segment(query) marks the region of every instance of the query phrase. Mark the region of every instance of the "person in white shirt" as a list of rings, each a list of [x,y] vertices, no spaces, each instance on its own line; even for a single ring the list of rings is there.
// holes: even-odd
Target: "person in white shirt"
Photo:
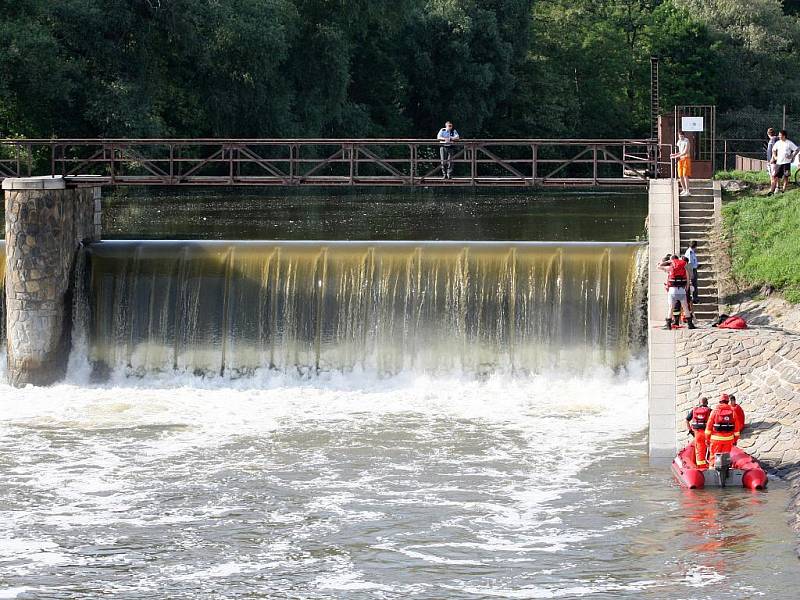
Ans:
[[[440,150],[441,166],[443,175],[443,179],[451,179],[453,171],[453,159],[456,149],[452,142],[459,139],[459,134],[454,128],[452,122],[447,121],[444,128],[440,129],[437,138],[440,143]]]
[[[690,278],[691,284],[691,289],[692,303],[696,304],[699,298],[698,289],[698,281],[697,270],[699,265],[696,252],[697,241],[692,240],[684,255],[688,261],[688,265],[691,270]]]
[[[680,196],[690,196],[689,185],[689,178],[692,173],[692,164],[690,152],[690,142],[683,131],[678,131],[677,152],[670,155],[670,159],[677,159],[677,172],[680,188],[681,186]]]
[[[785,192],[788,185],[788,182],[791,171],[791,164],[794,158],[798,153],[798,147],[789,139],[786,130],[780,130],[778,141],[773,145],[771,162],[775,165],[774,178],[773,186],[768,195],[772,195],[776,190],[777,186],[779,180],[783,179],[781,192]]]

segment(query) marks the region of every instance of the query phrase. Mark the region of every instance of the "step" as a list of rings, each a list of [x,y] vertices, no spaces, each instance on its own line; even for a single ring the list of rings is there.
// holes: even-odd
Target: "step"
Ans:
[[[699,208],[704,207],[713,208],[714,204],[713,201],[705,200],[701,198],[695,197],[689,196],[691,197],[681,197],[679,204],[680,208],[687,207],[697,207]]]

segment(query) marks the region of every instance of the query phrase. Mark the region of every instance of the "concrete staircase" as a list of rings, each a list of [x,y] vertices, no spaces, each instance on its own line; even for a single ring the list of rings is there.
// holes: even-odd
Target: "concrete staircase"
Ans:
[[[696,250],[699,264],[698,273],[698,283],[699,301],[694,307],[694,314],[697,320],[711,320],[717,316],[719,306],[716,270],[712,260],[708,237],[717,217],[719,202],[715,202],[715,194],[719,195],[720,191],[714,189],[713,180],[691,180],[690,185],[691,196],[679,197],[679,225],[681,254],[685,252],[691,241],[696,240],[698,245]]]

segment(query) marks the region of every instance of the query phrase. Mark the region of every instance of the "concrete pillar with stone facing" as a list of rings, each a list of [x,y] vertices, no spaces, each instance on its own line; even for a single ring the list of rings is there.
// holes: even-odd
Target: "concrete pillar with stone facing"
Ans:
[[[95,226],[95,206],[99,206],[99,189],[69,187],[61,177],[5,178],[2,185],[5,195],[7,374],[9,383],[16,386],[31,385],[49,385],[64,377],[70,347],[72,273],[80,243],[97,239],[100,231]]]

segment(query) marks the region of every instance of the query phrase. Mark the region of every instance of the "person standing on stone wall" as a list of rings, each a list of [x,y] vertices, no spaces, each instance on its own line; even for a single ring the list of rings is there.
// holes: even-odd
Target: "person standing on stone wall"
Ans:
[[[730,404],[739,420],[740,424],[740,431],[736,436],[735,445],[738,441],[739,435],[746,425],[745,416],[743,409],[736,399],[735,395],[731,394],[729,397]]]
[[[683,131],[678,131],[677,152],[670,155],[671,159],[677,159],[677,171],[679,186],[681,187],[680,196],[690,196],[689,185],[689,178],[692,174],[691,148],[690,141]]]
[[[696,252],[697,241],[692,240],[685,253],[685,258],[688,259],[688,263],[691,268],[691,291],[692,303],[695,304],[699,301],[698,284],[698,280],[697,269],[699,265]]]
[[[665,285],[667,289],[668,310],[664,329],[671,330],[675,326],[680,325],[680,313],[682,307],[688,329],[696,329],[693,320],[693,315],[688,300],[688,294],[689,278],[687,270],[688,260],[684,257],[672,255],[668,262],[664,261],[659,265],[659,269],[667,272],[668,276]],[[678,310],[674,308],[679,305]]]

